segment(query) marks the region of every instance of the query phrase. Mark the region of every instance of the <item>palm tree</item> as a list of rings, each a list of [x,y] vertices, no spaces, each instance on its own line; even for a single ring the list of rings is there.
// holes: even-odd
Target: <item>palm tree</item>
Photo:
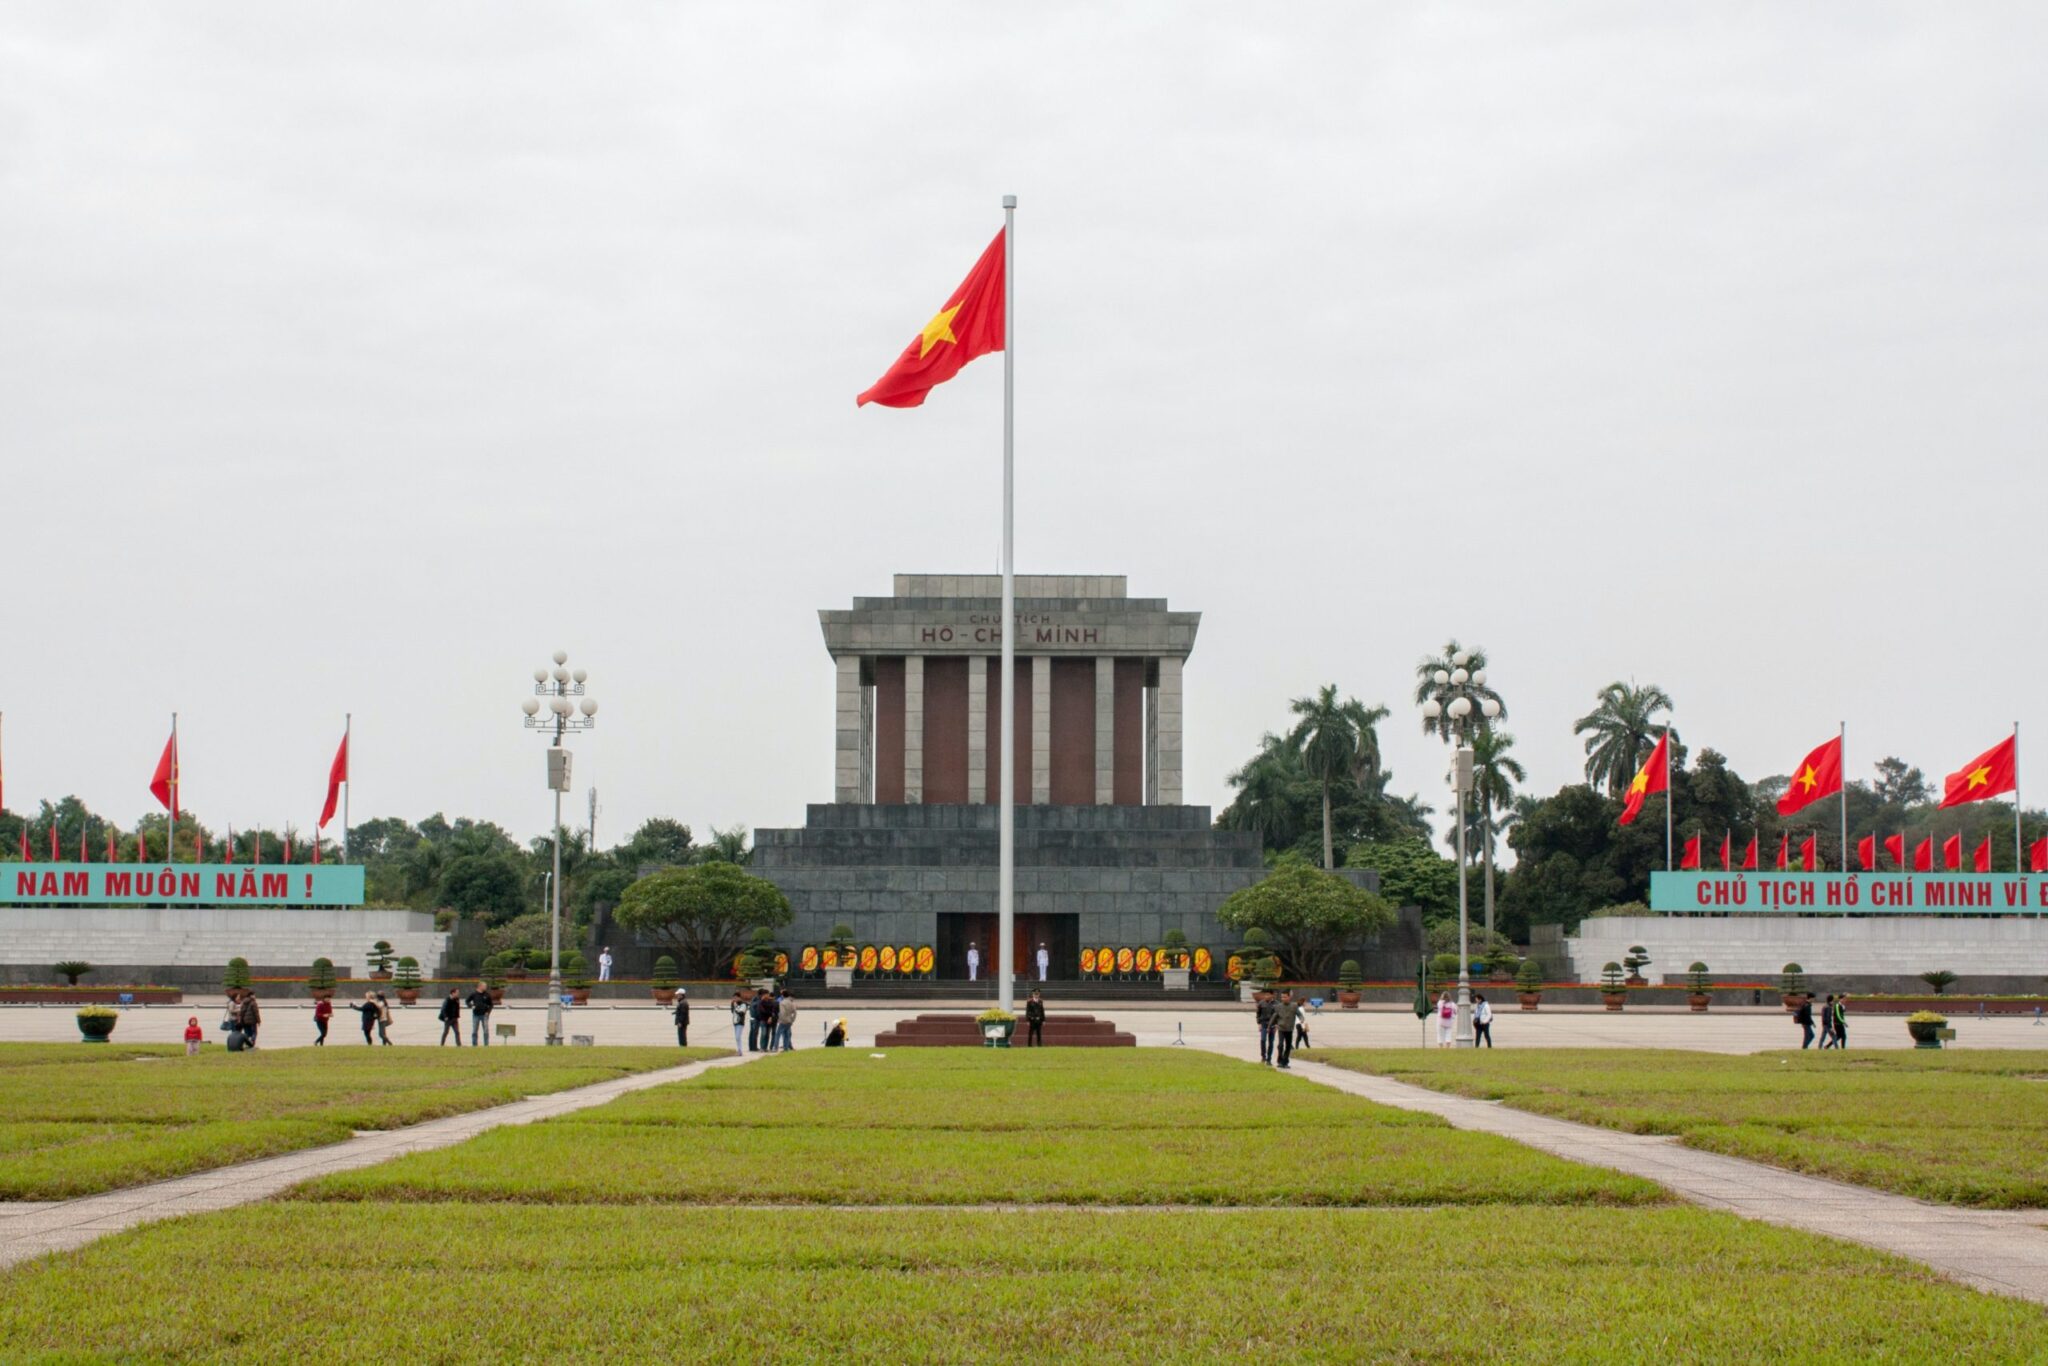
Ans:
[[[728,829],[712,826],[710,841],[697,851],[697,861],[705,863],[721,862],[744,866],[751,862],[751,851],[747,848],[748,830],[744,823]]]
[[[1323,868],[1327,871],[1334,869],[1330,790],[1339,777],[1357,778],[1378,771],[1379,753],[1375,727],[1390,714],[1385,707],[1367,707],[1355,699],[1338,700],[1336,685],[1325,685],[1312,697],[1295,698],[1289,706],[1298,719],[1286,742],[1300,758],[1304,770],[1319,783],[1321,791]]]
[[[1237,796],[1217,819],[1221,827],[1259,833],[1263,847],[1275,849],[1290,847],[1300,834],[1295,817],[1297,787],[1306,780],[1299,758],[1284,738],[1268,733],[1262,737],[1258,755],[1228,778],[1229,783],[1238,790]]]
[[[1494,906],[1495,885],[1493,851],[1495,832],[1493,811],[1512,812],[1514,803],[1514,784],[1526,781],[1525,769],[1507,752],[1514,746],[1512,735],[1483,727],[1473,740],[1474,786],[1479,799],[1484,867],[1484,902],[1486,931],[1490,937],[1495,931]]]
[[[1415,703],[1419,706],[1434,697],[1447,704],[1454,696],[1463,695],[1471,700],[1474,719],[1471,723],[1484,730],[1494,721],[1506,719],[1507,711],[1497,692],[1485,683],[1486,651],[1482,646],[1463,647],[1454,639],[1447,641],[1440,653],[1420,660],[1416,668]],[[1452,738],[1456,722],[1450,717],[1447,707],[1435,718],[1424,717],[1422,724],[1424,735],[1433,734],[1448,743]],[[1453,658],[1462,648],[1468,654],[1468,662],[1463,666],[1472,677],[1463,685],[1440,685],[1434,679],[1437,672],[1452,673],[1458,667]],[[1481,703],[1492,699],[1500,708],[1496,717],[1486,720]]]
[[[1672,698],[1656,684],[1640,686],[1615,681],[1599,691],[1597,708],[1574,723],[1574,733],[1587,735],[1584,746],[1587,757],[1585,771],[1589,785],[1605,786],[1610,796],[1619,797],[1647,757],[1659,729],[1670,729],[1656,720],[1657,713],[1673,710]]]

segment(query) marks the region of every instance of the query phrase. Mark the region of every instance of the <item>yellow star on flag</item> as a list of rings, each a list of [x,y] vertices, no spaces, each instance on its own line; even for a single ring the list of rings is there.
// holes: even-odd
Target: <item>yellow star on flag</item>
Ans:
[[[959,304],[940,311],[923,329],[921,335],[922,344],[919,354],[921,360],[939,342],[958,344],[949,324],[959,311]]]
[[[1798,775],[1795,781],[1801,784],[1805,790],[1810,791],[1818,785],[1817,771],[1809,764],[1802,773]]]
[[[1975,788],[1989,785],[1991,773],[1990,766],[1982,766],[1969,773],[1967,780],[1967,788]]]
[[[1631,793],[1646,793],[1648,785],[1648,778],[1646,772],[1639,772],[1633,780],[1629,789]]]

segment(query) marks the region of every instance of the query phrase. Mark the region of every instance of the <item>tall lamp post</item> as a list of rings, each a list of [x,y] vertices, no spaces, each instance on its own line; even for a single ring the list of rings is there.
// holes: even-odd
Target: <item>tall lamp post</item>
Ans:
[[[563,1043],[561,1005],[561,857],[562,797],[571,785],[571,752],[562,746],[566,734],[593,728],[597,702],[585,695],[587,672],[579,668],[572,672],[566,667],[567,653],[558,649],[553,655],[554,670],[534,669],[534,695],[522,703],[526,727],[551,737],[547,758],[548,784],[554,795],[553,862],[547,886],[550,904],[550,964],[546,1044],[558,1046]],[[548,715],[541,715],[544,703]]]
[[[1455,741],[1449,777],[1456,794],[1456,822],[1459,898],[1459,953],[1455,1032],[1455,1047],[1468,1048],[1475,1044],[1471,1010],[1466,802],[1473,785],[1474,753],[1467,740],[1467,727],[1475,707],[1467,689],[1484,687],[1485,671],[1470,672],[1471,652],[1460,650],[1452,654],[1450,670],[1437,669],[1431,678],[1438,691],[1422,704],[1422,713],[1431,722],[1447,715],[1452,721]],[[1487,721],[1498,715],[1501,707],[1493,697],[1482,697],[1477,706]]]

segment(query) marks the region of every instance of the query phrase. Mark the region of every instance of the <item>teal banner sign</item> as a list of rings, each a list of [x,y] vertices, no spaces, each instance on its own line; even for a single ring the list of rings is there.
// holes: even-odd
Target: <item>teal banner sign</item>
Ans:
[[[1882,873],[1694,872],[1652,872],[1649,909],[1659,913],[1768,914],[2042,914],[2048,911],[2048,875],[1954,873],[1922,874]]]
[[[356,906],[364,903],[364,871],[360,865],[270,865],[19,863],[0,865],[0,902],[17,905],[72,903],[101,905],[143,904],[181,906]]]

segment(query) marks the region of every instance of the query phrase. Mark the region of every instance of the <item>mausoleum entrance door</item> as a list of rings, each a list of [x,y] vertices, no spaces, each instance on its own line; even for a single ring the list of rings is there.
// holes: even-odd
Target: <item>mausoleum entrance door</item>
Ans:
[[[1048,951],[1047,981],[1077,980],[1080,948],[1078,914],[1017,914],[1014,918],[1014,966],[1020,986],[1037,980],[1037,950],[1042,943]],[[971,945],[978,952],[978,980],[993,981],[996,976],[999,917],[993,913],[940,912],[937,917],[937,977],[962,982],[969,977],[968,950]]]

